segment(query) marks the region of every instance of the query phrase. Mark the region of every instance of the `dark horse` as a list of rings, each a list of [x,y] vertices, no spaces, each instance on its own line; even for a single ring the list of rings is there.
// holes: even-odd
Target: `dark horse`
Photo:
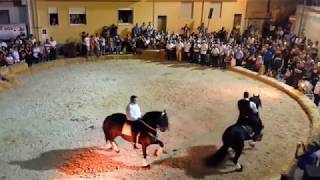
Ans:
[[[147,147],[152,144],[159,144],[160,148],[157,151],[156,155],[160,155],[162,153],[164,145],[162,141],[158,140],[157,135],[157,129],[159,128],[161,132],[166,131],[169,127],[168,117],[165,109],[163,112],[159,111],[154,111],[145,113],[143,117],[135,124],[134,132],[132,132],[132,136],[135,137],[137,136],[138,143],[142,145],[142,150],[144,159],[143,160],[143,167],[149,167],[146,160],[147,152]],[[122,134],[122,130],[123,126],[127,120],[126,115],[121,113],[117,113],[106,117],[103,123],[103,129],[108,149],[113,148],[116,152],[120,152],[115,141],[114,141],[116,137],[120,136],[124,139],[130,142],[134,141],[135,138],[130,137]]]
[[[208,159],[207,164],[208,165],[212,166],[216,166],[220,164],[225,158],[228,152],[228,149],[231,148],[235,151],[235,155],[232,160],[234,162],[237,171],[242,171],[243,168],[241,164],[238,163],[239,158],[244,148],[244,142],[248,140],[252,140],[252,139],[254,135],[253,127],[248,124],[242,125],[244,124],[236,123],[236,124],[229,126],[224,132],[222,137],[223,145],[213,156]],[[254,96],[249,99],[252,101],[256,104],[257,107],[261,107],[262,104],[259,96]],[[260,136],[260,141],[262,138],[262,134],[260,130],[259,138]],[[260,124],[261,121],[259,117],[259,114],[257,114],[258,118],[260,122],[256,122]],[[261,124],[262,128],[263,127],[262,122]]]

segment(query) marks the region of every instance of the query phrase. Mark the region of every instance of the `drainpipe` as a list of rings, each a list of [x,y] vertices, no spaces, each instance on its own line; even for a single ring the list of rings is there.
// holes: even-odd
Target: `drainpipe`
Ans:
[[[201,17],[201,23],[200,24],[204,23],[203,22],[203,18],[204,10],[204,0],[202,0],[202,4]]]
[[[304,0],[304,2],[301,15],[300,19],[299,28],[298,35],[301,36],[302,30],[302,26],[304,14],[306,5],[306,0]]]
[[[31,0],[27,0],[27,5],[28,19],[29,33],[32,34],[33,34],[33,20],[32,9]]]
[[[153,0],[153,20],[152,18],[153,27],[155,27],[155,0]]]

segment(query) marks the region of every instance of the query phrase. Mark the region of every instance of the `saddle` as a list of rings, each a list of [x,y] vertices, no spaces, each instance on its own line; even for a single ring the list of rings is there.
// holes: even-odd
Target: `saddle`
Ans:
[[[122,129],[122,134],[128,136],[132,136],[132,125],[126,121],[123,126]]]
[[[132,137],[132,136],[133,133],[132,132],[132,124],[129,123],[131,122],[126,121],[123,126],[122,129],[122,134],[128,136],[129,136],[133,138],[135,137]],[[139,142],[140,132],[139,132],[133,140],[134,143],[138,143]]]

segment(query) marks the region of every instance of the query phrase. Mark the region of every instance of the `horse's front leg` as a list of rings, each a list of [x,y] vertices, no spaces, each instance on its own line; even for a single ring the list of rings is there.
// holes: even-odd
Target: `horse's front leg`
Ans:
[[[160,147],[156,150],[154,155],[158,157],[159,156],[163,153],[165,153],[164,148],[163,150],[164,146],[164,143],[162,141],[158,140],[157,140],[155,144],[159,144]]]
[[[146,168],[150,167],[150,166],[147,162],[147,158],[146,160],[147,156],[147,145],[143,144],[142,145],[143,158],[143,162],[141,163],[143,163],[143,167]]]

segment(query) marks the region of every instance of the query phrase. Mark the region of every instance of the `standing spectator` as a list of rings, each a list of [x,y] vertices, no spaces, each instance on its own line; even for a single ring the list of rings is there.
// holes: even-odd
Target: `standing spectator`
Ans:
[[[138,23],[136,23],[136,24],[132,29],[132,35],[133,37],[137,37],[141,35],[141,29],[138,25]]]
[[[51,60],[50,56],[51,50],[51,45],[48,38],[47,40],[46,38],[46,40],[44,44],[44,51],[45,49],[44,53],[45,51],[43,59],[47,60]]]
[[[181,28],[183,35],[184,38],[187,38],[188,37],[191,30],[186,23],[185,26]]]
[[[167,59],[170,60],[174,60],[174,55],[173,55],[175,50],[175,46],[172,40],[170,42],[169,40],[169,44],[168,42],[166,47],[167,53]]]
[[[34,63],[38,63],[40,62],[42,57],[40,45],[42,44],[39,42],[37,43],[36,44],[36,45],[33,49],[33,61]]]
[[[270,70],[272,64],[273,54],[270,48],[268,48],[264,55],[264,62],[265,68],[267,72]]]
[[[211,65],[214,67],[218,67],[218,64],[220,51],[217,45],[215,44],[214,44],[212,49],[211,52],[211,57],[212,55],[211,60],[212,58],[211,62]]]
[[[193,63],[199,63],[200,59],[200,57],[201,43],[200,45],[201,41],[199,40],[197,40],[194,44],[193,52],[194,50],[193,57]]]
[[[317,105],[315,106],[319,106],[320,98],[320,80],[318,80],[315,86],[314,91],[314,103]]]
[[[149,22],[147,27],[146,30],[146,35],[147,37],[151,37],[153,33],[154,30],[152,25],[151,22]]]
[[[50,48],[49,59],[51,60],[55,60],[56,58],[57,50],[56,52],[57,47],[55,46],[57,46],[57,42],[52,38],[54,37],[50,37],[50,43],[51,47]]]
[[[118,32],[117,33],[118,27],[116,25],[112,24],[110,28],[110,36],[113,37],[117,36]]]
[[[90,53],[89,54],[90,56],[94,54],[95,50],[95,39],[93,35],[91,35],[90,38],[90,46],[89,51]]]
[[[180,39],[179,38],[176,44],[176,57],[177,61],[181,62],[182,60],[182,50],[184,46],[183,41],[182,43]]]
[[[207,59],[208,44],[205,40],[203,40],[201,46],[200,52],[201,56],[201,60],[200,63],[201,65],[205,65],[207,62],[206,58]]]
[[[122,48],[122,42],[118,34],[115,38],[116,53],[117,54],[121,54]]]
[[[94,37],[94,52],[97,58],[98,57],[101,55],[100,43],[100,39],[98,35],[98,33],[96,33],[96,35]]]
[[[89,55],[90,57],[90,38],[88,33],[87,33],[84,39],[84,41],[86,48],[86,52],[85,50],[87,58]]]
[[[294,172],[294,180],[301,180],[305,179],[304,176],[304,172],[306,168],[307,165],[316,166],[319,164],[320,158],[320,147],[319,149],[318,145],[308,145],[306,149],[305,145],[302,143],[298,143],[296,148],[295,157],[298,161],[297,163],[297,167]],[[299,156],[300,148],[302,147],[303,152]]]
[[[242,48],[239,46],[236,51],[235,53],[236,65],[237,66],[241,66],[242,64],[242,62],[244,55]]]
[[[190,40],[186,41],[185,40],[184,47],[183,60],[187,62],[190,62],[191,60],[191,56],[190,52],[191,48],[191,44]]]
[[[99,39],[99,43],[101,51],[101,55],[105,55],[106,51],[106,39],[101,35]]]

